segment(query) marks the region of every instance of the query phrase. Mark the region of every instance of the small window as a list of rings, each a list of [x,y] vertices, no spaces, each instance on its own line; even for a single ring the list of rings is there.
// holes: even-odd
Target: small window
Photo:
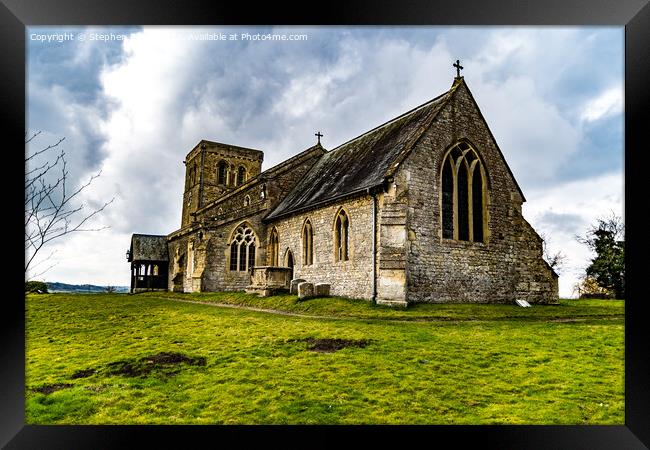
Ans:
[[[269,264],[272,266],[279,266],[279,239],[277,229],[273,228],[270,235],[269,242]]]
[[[244,199],[244,207],[246,207],[250,205],[250,196],[248,195],[246,195]]]
[[[345,211],[341,210],[338,214],[335,221],[335,227],[334,231],[335,237],[335,261],[345,261],[349,259],[349,220]]]
[[[247,173],[246,168],[242,166],[238,167],[236,184],[238,186],[242,184],[246,181]]]
[[[224,161],[220,161],[217,166],[217,184],[226,184],[227,178],[227,163]]]
[[[307,220],[304,225],[302,235],[303,257],[303,265],[307,266],[313,264],[313,229],[310,220]]]

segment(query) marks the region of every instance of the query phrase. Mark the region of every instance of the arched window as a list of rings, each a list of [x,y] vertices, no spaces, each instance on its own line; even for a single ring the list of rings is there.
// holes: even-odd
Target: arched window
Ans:
[[[238,186],[242,184],[246,181],[246,176],[247,172],[245,167],[241,166],[238,169],[237,173],[237,177],[236,184]]]
[[[450,148],[443,161],[441,180],[441,211],[442,233],[443,238],[474,242],[484,242],[486,222],[487,224],[485,203],[486,199],[486,177],[485,170],[476,151],[468,144],[463,141]]]
[[[254,266],[255,262],[256,248],[257,244],[255,235],[252,229],[244,223],[236,229],[230,244],[230,256],[229,267],[230,271],[246,271]]]
[[[269,242],[269,264],[272,266],[279,266],[279,241],[277,229],[273,228],[270,235]]]
[[[223,160],[218,163],[217,168],[217,184],[226,184],[227,180],[227,163]]]
[[[341,210],[337,215],[335,222],[334,232],[335,254],[335,261],[344,261],[349,259],[349,220],[345,211]]]
[[[244,199],[244,207],[246,207],[250,205],[250,196],[248,195],[246,195]]]
[[[303,260],[303,265],[307,266],[313,264],[313,229],[309,218],[304,224],[302,234]]]

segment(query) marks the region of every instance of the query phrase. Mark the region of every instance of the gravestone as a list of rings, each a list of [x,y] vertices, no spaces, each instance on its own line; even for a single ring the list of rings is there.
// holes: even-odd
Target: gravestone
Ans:
[[[313,283],[306,282],[302,282],[298,284],[298,295],[299,299],[303,299],[307,298],[315,296],[314,295],[314,287]]]
[[[292,279],[290,283],[290,294],[298,294],[298,285],[301,283],[307,281],[303,279]]]
[[[320,297],[323,296],[329,296],[330,294],[330,284],[324,283],[319,283],[314,286],[315,291],[315,295]]]

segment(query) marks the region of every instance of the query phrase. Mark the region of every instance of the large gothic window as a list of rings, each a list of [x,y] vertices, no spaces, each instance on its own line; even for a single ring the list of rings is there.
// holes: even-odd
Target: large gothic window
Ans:
[[[255,235],[250,227],[244,224],[238,227],[235,232],[232,240],[230,244],[230,256],[229,267],[231,271],[246,271],[254,266],[255,262],[256,245],[257,245]]]
[[[224,161],[220,161],[217,166],[217,184],[226,184],[227,182],[226,175],[227,177],[227,163]]]
[[[237,187],[238,186],[242,184],[246,181],[246,176],[247,172],[245,167],[241,166],[238,169],[236,183]]]
[[[269,262],[271,266],[279,266],[279,241],[277,229],[273,228],[270,235],[269,244]]]
[[[450,149],[443,161],[441,181],[441,210],[442,232],[443,238],[475,242],[484,242],[486,222],[487,224],[485,203],[486,199],[486,177],[485,170],[475,150],[468,143],[460,142]]]
[[[334,234],[335,248],[335,261],[344,261],[349,259],[349,220],[345,211],[341,210],[337,215],[335,222]]]
[[[310,221],[308,220],[304,223],[302,235],[303,257],[303,265],[313,265],[313,229]]]

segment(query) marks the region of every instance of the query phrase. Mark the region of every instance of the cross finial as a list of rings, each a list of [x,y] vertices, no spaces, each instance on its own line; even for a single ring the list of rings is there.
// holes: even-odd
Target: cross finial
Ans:
[[[454,68],[455,66],[457,71],[457,77],[455,78],[460,78],[460,70],[464,69],[463,68],[463,66],[461,66],[459,61],[458,59],[454,65],[453,63]]]
[[[320,138],[323,137],[323,133],[322,135],[320,131],[319,131],[314,135],[317,136],[318,140],[318,144],[320,144]]]

